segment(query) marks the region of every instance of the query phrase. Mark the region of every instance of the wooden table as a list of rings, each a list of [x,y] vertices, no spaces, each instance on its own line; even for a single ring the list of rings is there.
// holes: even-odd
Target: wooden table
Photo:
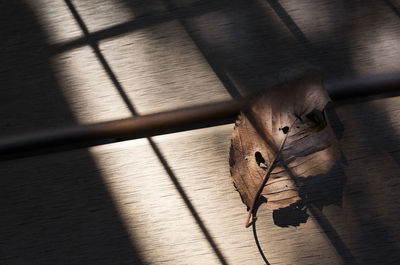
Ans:
[[[310,68],[321,68],[331,80],[400,70],[400,3],[388,0],[339,3],[335,1],[222,1],[110,1],[28,0],[23,2],[5,1],[0,4],[0,60],[0,136],[42,129],[117,119],[228,99],[253,92],[288,79]],[[220,126],[105,145],[84,149],[3,162],[0,167],[0,264],[263,264],[254,241],[252,231],[243,227],[247,212],[230,180],[228,160],[232,124]],[[309,211],[308,221],[297,226],[281,227],[274,224],[272,212],[260,208],[256,232],[270,264],[396,264],[400,262],[400,208],[397,204],[400,190],[400,97],[391,97],[335,103],[329,113],[343,152],[344,170],[331,176],[345,180],[341,206],[328,205],[321,212]]]

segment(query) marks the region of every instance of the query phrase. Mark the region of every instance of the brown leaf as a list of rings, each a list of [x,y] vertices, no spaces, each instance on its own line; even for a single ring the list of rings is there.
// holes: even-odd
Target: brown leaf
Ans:
[[[327,173],[339,156],[339,150],[338,145],[325,113],[324,108],[330,99],[322,84],[322,79],[319,75],[308,74],[303,77],[276,87],[265,92],[261,95],[244,111],[240,115],[236,123],[231,142],[230,157],[230,164],[231,174],[235,186],[239,192],[243,202],[247,205],[248,209],[252,209],[258,197],[256,192],[260,188],[260,193],[266,200],[266,207],[272,210],[289,206],[301,199],[298,193],[301,183],[301,179],[310,176]],[[269,177],[261,191],[261,185],[268,172]]]

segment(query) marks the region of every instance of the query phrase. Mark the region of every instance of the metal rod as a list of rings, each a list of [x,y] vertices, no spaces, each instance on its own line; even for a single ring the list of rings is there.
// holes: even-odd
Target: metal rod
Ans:
[[[83,146],[92,146],[106,143],[105,140],[119,141],[157,135],[179,131],[187,129],[213,126],[215,122],[235,118],[247,102],[248,98],[244,98],[240,100],[233,100],[154,114],[107,122],[85,125],[79,125],[65,128],[48,130],[4,138],[0,140],[0,160],[6,160],[18,157],[18,154],[24,153],[26,154],[21,156],[29,156],[37,153],[31,151],[40,150],[46,150],[41,153],[55,152],[51,150],[60,146],[74,145],[68,149],[74,149],[84,147],[78,144],[87,143]],[[370,96],[380,94],[400,91],[400,73],[392,73],[383,75],[348,80],[337,82],[327,82],[324,84],[329,94],[333,100],[338,100],[361,96]]]
[[[246,103],[245,99],[233,100],[211,104],[148,115],[134,117],[126,119],[107,122],[85,125],[79,125],[71,127],[49,130],[14,136],[0,139],[0,160],[8,160],[10,154],[13,159],[13,155],[18,153],[29,152],[36,149],[44,149],[56,146],[76,144],[87,142],[95,143],[88,146],[99,144],[95,141],[120,138],[132,139],[157,135],[172,132],[177,128],[194,125],[205,124],[235,117],[240,111]]]
[[[329,80],[323,83],[333,101],[342,100],[357,97],[373,96],[383,94],[391,93],[400,91],[400,72],[393,72],[384,74],[368,76],[359,78],[348,78],[340,80],[335,80],[329,81]]]

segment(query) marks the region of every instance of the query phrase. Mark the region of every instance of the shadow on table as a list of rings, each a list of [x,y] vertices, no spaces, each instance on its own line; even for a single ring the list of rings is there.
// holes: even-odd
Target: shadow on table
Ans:
[[[70,152],[53,155],[46,155],[12,161],[1,162],[0,194],[0,264],[144,264],[143,260],[131,234],[126,230],[113,201],[89,152],[84,149]],[[58,82],[55,76],[43,27],[52,25],[40,25],[29,5],[22,1],[2,1],[0,5],[1,22],[0,27],[0,88],[0,120],[1,136],[5,136],[28,131],[72,125],[77,123],[68,105]]]

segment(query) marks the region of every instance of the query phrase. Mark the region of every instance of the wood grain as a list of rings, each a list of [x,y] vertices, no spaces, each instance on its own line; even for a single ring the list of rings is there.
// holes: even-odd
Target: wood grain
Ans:
[[[398,70],[400,25],[398,15],[388,1],[367,1],[345,4],[334,1],[305,2],[291,1],[222,1],[217,5],[209,1],[153,1],[127,1],[123,0],[71,1],[91,33],[131,21],[140,21],[113,35],[99,34],[94,40],[105,60],[101,61],[89,41],[77,48],[61,45],[85,37],[65,1],[27,0],[23,1],[2,1],[0,5],[0,129],[1,136],[45,128],[128,117],[133,115],[117,88],[118,83],[139,114],[148,113],[224,99],[258,90],[285,80],[311,67],[323,69],[328,79]],[[233,124],[156,137],[152,143],[145,139],[106,145],[89,149],[5,162],[0,164],[0,264],[262,264],[251,232],[242,225],[247,212],[229,178],[228,150]],[[323,218],[311,216],[298,227],[281,227],[274,224],[273,212],[261,209],[257,229],[260,242],[271,264],[340,264],[356,260],[361,264],[397,264],[400,259],[398,248],[400,240],[398,200],[400,103],[398,97],[354,104],[338,105],[331,109],[330,118],[337,134],[348,165],[344,172],[346,181],[341,207],[333,205],[322,209]],[[192,211],[182,196],[182,189],[191,203]],[[170,11],[180,16],[163,19]],[[321,193],[330,193],[329,187],[322,185]],[[185,16],[175,10],[185,7]],[[160,152],[155,152],[154,142]]]

